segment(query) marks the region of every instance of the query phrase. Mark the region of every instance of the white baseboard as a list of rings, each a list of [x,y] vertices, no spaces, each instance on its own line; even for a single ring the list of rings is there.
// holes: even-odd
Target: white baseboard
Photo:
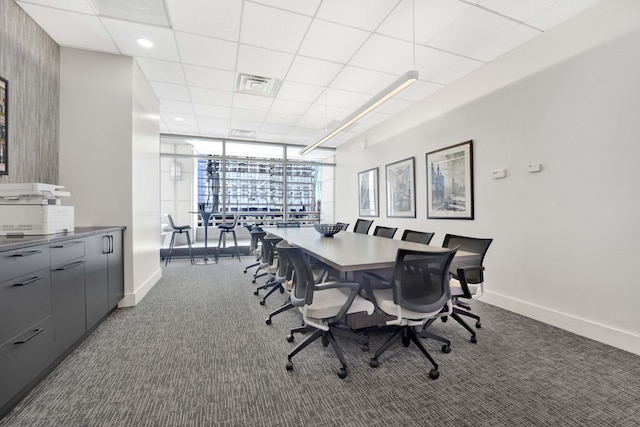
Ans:
[[[119,302],[118,307],[120,308],[127,307],[131,307],[137,305],[146,295],[161,278],[162,276],[162,271],[159,267],[146,281],[131,293],[126,293],[123,299]]]
[[[545,323],[588,338],[610,345],[635,354],[640,355],[640,336],[591,321],[563,313],[485,290],[484,296],[483,294],[481,301]]]

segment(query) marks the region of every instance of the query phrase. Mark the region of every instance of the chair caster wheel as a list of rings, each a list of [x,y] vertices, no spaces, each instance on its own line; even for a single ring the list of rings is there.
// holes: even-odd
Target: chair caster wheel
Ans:
[[[361,348],[363,352],[364,351],[369,351],[369,345],[367,344],[363,344]]]
[[[323,336],[322,339],[322,343],[323,347],[327,347],[329,344],[329,342],[327,338]]]
[[[473,342],[474,344],[477,343],[477,339],[475,335],[473,335],[470,340],[472,344]]]
[[[267,318],[265,321],[266,324],[269,325],[272,323],[271,318]]]
[[[292,342],[294,341],[294,337],[293,334],[290,334],[289,336],[288,334],[286,338],[288,342]]]
[[[480,329],[481,327],[481,323],[482,322],[478,321],[476,323],[476,328]]]
[[[284,293],[284,288],[280,288],[280,292],[281,294]]]
[[[254,285],[256,282],[255,278],[254,280],[251,281]]]
[[[442,346],[442,352],[445,353],[449,353],[451,352],[451,348],[450,346],[445,344],[445,345]]]
[[[244,271],[244,274],[248,273],[247,272],[246,268]]]
[[[410,342],[410,338],[406,337],[403,337],[402,339],[402,343],[404,347],[408,347],[409,346],[411,341]]]
[[[261,303],[259,304],[264,306],[265,305],[265,301],[263,300],[262,300],[258,303]]]
[[[286,365],[286,370],[289,371],[293,370],[293,363],[290,361],[288,361]]]
[[[430,378],[435,379],[439,378],[439,372],[438,370],[434,368],[435,369],[431,369],[429,373]]]
[[[255,290],[253,294],[257,296],[259,295],[259,291],[256,290],[256,292]]]
[[[441,320],[443,323],[447,322],[448,318],[449,317],[445,316],[441,318]]]
[[[373,358],[372,358],[369,363],[369,366],[373,368],[377,368],[379,364],[377,359]]]
[[[346,368],[340,368],[337,374],[340,379],[342,379],[346,378],[348,374]]]

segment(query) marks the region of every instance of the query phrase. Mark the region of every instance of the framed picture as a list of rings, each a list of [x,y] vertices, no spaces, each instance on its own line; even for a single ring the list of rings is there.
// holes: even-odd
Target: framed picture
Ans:
[[[0,76],[0,175],[8,175],[8,81]]]
[[[378,190],[378,167],[358,173],[359,216],[370,217],[378,217],[379,215],[378,209],[379,205]]]
[[[391,164],[386,165],[386,179],[387,217],[416,217],[415,200],[415,158],[411,157]]]
[[[427,219],[474,219],[473,198],[473,161],[472,140],[431,152],[426,154],[427,178]]]

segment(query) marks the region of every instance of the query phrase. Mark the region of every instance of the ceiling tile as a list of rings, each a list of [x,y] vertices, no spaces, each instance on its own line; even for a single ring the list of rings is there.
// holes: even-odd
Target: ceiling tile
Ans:
[[[373,34],[365,43],[361,49],[357,52],[349,63],[350,65],[398,75],[415,68],[413,61],[414,46],[412,43],[385,36]]]
[[[460,60],[461,57],[453,54],[429,47],[421,46],[416,46],[416,60],[420,80],[431,80],[436,76]]]
[[[298,53],[309,57],[344,63],[348,61],[362,45],[370,34],[369,32],[332,23],[320,20],[314,20],[302,44]]]
[[[188,88],[191,95],[192,102],[197,103],[231,107],[233,99],[233,93],[230,91],[226,91],[211,89],[200,88],[192,86]]]
[[[508,32],[515,28],[518,24],[508,19],[486,11],[479,8],[474,7],[469,9],[442,31],[428,41],[429,45],[446,51],[462,55],[469,56],[478,51]]]
[[[200,132],[197,125],[185,125],[174,123],[164,123],[168,129],[170,133],[188,135],[200,136]]]
[[[180,84],[186,84],[186,81],[181,63],[147,58],[138,58],[136,60],[147,80],[152,81]]]
[[[394,81],[398,77],[391,74],[359,68],[347,66],[338,75],[331,84],[331,88],[371,94],[375,94],[386,87]]]
[[[344,66],[341,64],[297,55],[294,59],[286,78],[291,81],[319,86],[322,87],[327,87]]]
[[[265,119],[265,122],[273,125],[286,126],[294,126],[300,118],[300,115],[295,115],[276,112],[272,111],[267,116]]]
[[[67,46],[84,49],[112,53],[116,54],[120,53],[117,47],[112,40],[109,34],[100,22],[99,17],[72,12],[63,11],[42,6],[33,5],[28,3],[20,2],[19,4],[31,18],[35,20],[52,39],[62,46]]]
[[[384,114],[394,115],[414,104],[413,102],[396,98],[392,98],[377,108],[376,111],[377,112]]]
[[[488,62],[500,56],[542,33],[541,32],[524,25],[519,25],[503,35],[473,54],[472,57],[481,61]]]
[[[176,32],[176,38],[180,53],[181,61],[186,64],[190,64],[226,70],[235,70],[237,47],[237,43],[227,41],[219,39],[180,32]]]
[[[196,116],[230,119],[232,109],[228,107],[219,106],[202,104],[195,104],[193,105]]]
[[[523,22],[547,8],[558,2],[558,0],[480,0],[476,3],[481,6],[501,14]]]
[[[233,129],[239,130],[258,131],[261,126],[261,122],[257,122],[245,120],[236,120],[232,118],[230,122],[230,128]]]
[[[293,53],[297,51],[304,36],[311,22],[310,17],[250,2],[246,2],[244,7],[242,25],[240,36],[240,42],[246,44],[281,51]]]
[[[324,88],[317,86],[310,85],[288,81],[284,81],[281,86],[278,93],[278,98],[289,100],[312,103],[324,92]]]
[[[261,131],[265,132],[285,134],[288,132],[292,125],[287,124],[283,124],[276,122],[274,123],[265,121],[261,127]],[[273,116],[271,115],[266,118],[266,120],[273,120]],[[279,117],[277,121],[280,121]]]
[[[293,55],[286,53],[241,44],[239,48],[237,68],[238,72],[259,76],[283,79],[287,73],[293,59]]]
[[[197,126],[196,120],[194,115],[189,115],[174,113],[168,113],[161,112],[160,116],[163,122],[168,126],[172,126],[173,124],[183,126]]]
[[[29,0],[28,3],[41,5],[53,8],[76,12],[82,13],[84,14],[95,15],[95,12],[88,0]],[[21,1],[17,1],[21,5],[26,2]]]
[[[526,23],[542,30],[547,30],[553,27],[602,0],[561,0],[553,5],[537,14],[530,19],[526,21]]]
[[[173,33],[170,29],[153,26],[134,23],[108,18],[101,18],[102,22],[111,35],[121,53],[125,55],[152,58],[173,61],[179,61],[178,51]],[[144,48],[135,41],[140,38],[148,39],[155,45],[151,48]]]
[[[281,113],[302,116],[309,108],[311,104],[309,103],[280,99],[275,99],[270,111],[276,113]]]
[[[189,85],[204,88],[232,91],[234,86],[234,73],[230,71],[219,70],[215,69],[191,65],[184,65],[184,70],[187,81]]]
[[[256,138],[257,140],[269,142],[280,142],[282,139],[284,135],[279,133],[276,133],[264,132],[261,131],[257,133]]]
[[[413,10],[413,0],[403,0],[401,4],[393,10],[389,16],[380,26],[376,31],[382,34],[408,41],[412,41],[415,39],[416,43],[426,43],[450,24],[454,21],[466,11],[472,7],[470,4],[456,0],[419,0],[415,2],[415,14]],[[415,28],[415,38],[414,36],[414,26]]]
[[[180,101],[190,102],[191,100],[186,86],[174,84],[158,82],[150,82],[150,84],[158,98],[162,99]]]
[[[251,2],[263,4],[285,10],[310,16],[314,16],[322,0],[250,0]]]
[[[317,103],[309,107],[309,108],[306,112],[305,117],[318,118],[328,122],[331,120],[341,120],[349,114],[353,110],[342,107],[334,106],[328,106],[321,103]]]
[[[165,99],[160,101],[160,113],[174,113],[190,115],[194,115],[194,111],[192,103],[188,102],[168,100]]]
[[[244,121],[259,122],[261,123],[267,115],[267,111],[262,111],[250,109],[234,108],[232,111],[231,119],[234,121],[237,120]]]
[[[268,111],[274,101],[274,98],[263,96],[253,95],[241,93],[234,93],[233,103],[233,107],[236,108],[252,109],[264,111]]]
[[[388,0],[351,0],[347,1],[341,0],[323,0],[320,8],[316,16],[318,18],[352,27],[360,28],[369,31],[374,31],[396,6],[401,1],[397,0],[392,1]]]
[[[437,75],[433,77],[434,82],[446,85],[452,83],[462,77],[477,69],[484,64],[481,62],[465,58],[460,58],[460,59]]]
[[[165,0],[168,8],[174,30],[219,38],[231,41],[237,41],[239,36],[242,8],[242,2],[237,0],[190,0],[186,2],[183,0]]]
[[[399,99],[409,100],[410,101],[417,102],[423,99],[441,89],[444,85],[435,83],[418,80],[406,89],[395,96]]]

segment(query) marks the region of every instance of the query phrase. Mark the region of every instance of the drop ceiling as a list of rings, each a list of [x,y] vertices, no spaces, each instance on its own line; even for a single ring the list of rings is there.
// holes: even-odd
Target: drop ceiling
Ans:
[[[59,45],[134,57],[160,101],[160,132],[171,134],[242,139],[305,145],[311,144],[403,73],[414,68],[420,72],[419,81],[324,145],[332,148],[365,133],[372,127],[598,2],[599,0],[165,0],[30,0],[17,2]],[[145,49],[135,41],[142,37],[155,45]]]

